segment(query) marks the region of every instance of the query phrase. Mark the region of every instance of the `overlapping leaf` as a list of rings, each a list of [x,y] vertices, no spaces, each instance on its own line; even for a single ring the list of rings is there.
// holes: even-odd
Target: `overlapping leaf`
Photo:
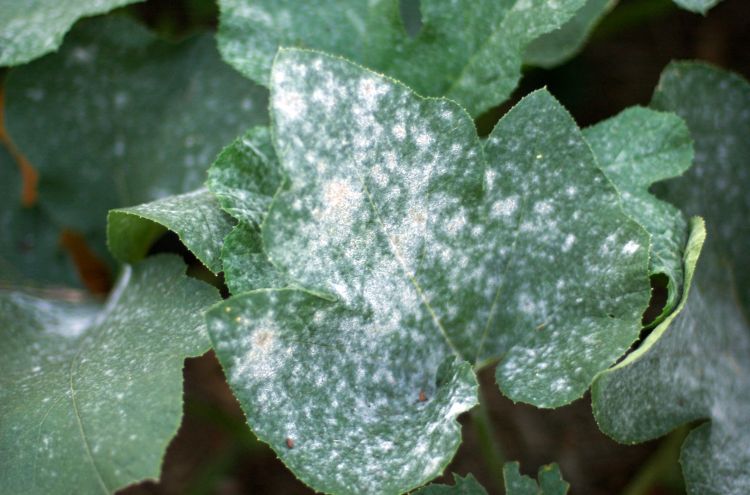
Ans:
[[[165,198],[146,204],[109,211],[107,229],[108,244],[113,255],[122,261],[129,262],[137,261],[146,255],[151,244],[168,229],[176,233],[186,247],[210,270],[214,273],[222,272],[221,253],[225,237],[232,231],[234,222],[219,206],[211,193],[204,188],[192,192]]]
[[[520,76],[523,51],[531,41],[564,25],[584,4],[585,0],[562,0],[551,2],[544,0],[467,1],[421,0],[422,28],[414,39],[405,32],[397,1],[329,0],[312,4],[301,4],[292,0],[221,0],[219,47],[226,60],[243,73],[263,84],[268,83],[273,56],[280,46],[308,47],[342,55],[401,80],[421,94],[433,96],[445,96],[458,101],[474,116],[507,98],[515,87]],[[558,58],[561,52],[554,52],[551,56]]]
[[[110,493],[123,486],[145,478],[158,478],[162,457],[169,441],[176,432],[182,412],[182,368],[185,357],[199,355],[210,347],[201,311],[219,297],[213,288],[184,276],[184,266],[178,258],[162,255],[125,270],[117,287],[104,306],[38,298],[19,292],[0,292],[0,326],[3,330],[0,349],[0,492],[19,494],[56,493]]]
[[[584,135],[591,146],[602,168],[621,193],[625,211],[651,234],[652,242],[650,268],[651,274],[664,274],[667,278],[667,299],[659,319],[670,313],[681,297],[683,286],[683,251],[688,235],[687,223],[681,212],[673,206],[654,197],[648,190],[653,183],[681,175],[692,165],[693,149],[690,134],[684,122],[676,115],[635,107],[585,130]]]
[[[615,368],[603,374],[595,383],[592,396],[595,415],[604,432],[623,442],[638,442],[659,436],[682,424],[701,419],[710,420],[692,431],[683,445],[681,460],[689,494],[744,494],[750,490],[750,428],[750,328],[746,321],[750,294],[748,290],[748,259],[750,203],[746,191],[749,183],[748,160],[750,153],[750,85],[737,76],[699,64],[679,63],[669,67],[663,75],[654,98],[654,107],[674,111],[686,121],[695,140],[696,166],[682,178],[669,184],[667,197],[689,214],[701,213],[707,217],[708,235],[700,262],[696,269],[697,258],[705,235],[700,222],[695,221],[685,260],[685,289],[682,302],[674,314],[657,327],[637,351]]]
[[[519,462],[508,462],[503,467],[503,474],[505,491],[506,495],[564,495],[568,492],[569,484],[563,480],[558,466],[554,464],[542,466],[538,472],[538,481],[520,474]],[[428,486],[418,491],[413,495],[487,495],[487,492],[470,473],[465,479],[454,474],[454,485],[450,486],[434,484]]]
[[[597,24],[616,4],[618,0],[587,0],[584,6],[569,20],[559,28],[535,39],[525,48],[523,60],[525,64],[548,68],[563,63],[579,51]]]
[[[246,80],[221,61],[210,36],[202,36],[174,45],[161,41],[133,21],[118,17],[84,21],[71,32],[59,53],[14,70],[9,75],[6,86],[6,125],[10,135],[40,173],[39,192],[40,206],[60,224],[82,233],[100,253],[104,254],[105,218],[109,209],[143,203],[169,195],[194,190],[202,185],[207,168],[224,145],[249,126],[266,120],[265,91]]]
[[[118,7],[143,0],[77,0],[62,2],[55,0],[34,0],[30,1],[0,0],[0,66],[15,65],[26,63],[59,47],[65,34],[78,18],[104,13]]]
[[[431,484],[415,492],[414,495],[487,495],[486,491],[476,479],[470,474],[463,478],[455,474],[453,474],[454,484],[449,486],[447,485]]]
[[[503,474],[505,485],[506,495],[564,495],[568,492],[569,484],[563,480],[560,470],[557,464],[553,464],[541,466],[538,471],[538,481],[520,474],[520,467],[518,462],[509,462],[504,465],[503,470]]]
[[[258,126],[236,140],[222,152],[209,170],[207,185],[225,211],[238,220],[239,224],[225,240],[222,257],[226,283],[232,294],[259,288],[285,287],[289,282],[285,275],[272,265],[264,252],[259,227],[265,217],[274,195],[282,184],[283,176],[271,140],[270,129]]]
[[[320,491],[390,493],[416,487],[438,474],[451,457],[460,439],[454,417],[475,403],[475,380],[468,364],[450,364],[455,357],[483,361],[503,355],[498,371],[500,387],[511,397],[545,406],[561,405],[583,395],[595,373],[611,364],[637,337],[641,313],[648,302],[648,235],[622,212],[616,192],[598,168],[592,153],[572,119],[544,90],[527,97],[498,124],[483,149],[468,115],[451,101],[419,98],[404,86],[343,61],[313,52],[286,49],[278,55],[272,78],[273,135],[287,184],[276,193],[261,228],[263,249],[279,272],[300,289],[258,290],[236,296],[209,312],[209,329],[228,379],[258,436],[269,443],[301,479]],[[243,210],[242,201],[232,201],[232,208]]]

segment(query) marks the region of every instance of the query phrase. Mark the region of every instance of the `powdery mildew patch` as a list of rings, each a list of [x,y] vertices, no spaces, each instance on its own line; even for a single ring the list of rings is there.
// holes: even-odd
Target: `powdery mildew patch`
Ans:
[[[543,405],[565,403],[581,395],[594,375],[625,351],[636,335],[649,292],[647,276],[648,236],[621,212],[616,193],[597,168],[590,151],[571,118],[547,92],[534,93],[503,119],[483,150],[469,116],[451,101],[418,98],[406,87],[338,59],[307,51],[281,50],[272,73],[272,110],[276,148],[288,182],[275,198],[262,228],[264,247],[273,264],[293,282],[325,297],[298,290],[255,291],[230,299],[208,317],[218,355],[253,428],[304,481],[319,490],[376,493],[402,492],[435,476],[449,460],[460,440],[455,417],[475,403],[475,381],[468,365],[447,364],[457,357],[481,361],[503,354],[501,386],[513,397]],[[268,332],[273,321],[274,348],[266,353],[258,343],[258,332]],[[289,108],[305,106],[304,119]],[[639,246],[623,256],[623,246]]]
[[[220,256],[224,239],[230,232],[234,223],[229,216],[220,209],[215,198],[207,189],[202,188],[192,192],[165,198],[141,205],[110,211],[108,218],[108,242],[111,252],[119,259],[126,262],[131,262],[142,258],[156,235],[161,233],[154,224],[160,225],[176,233],[184,245],[213,273],[219,273],[222,269]]]

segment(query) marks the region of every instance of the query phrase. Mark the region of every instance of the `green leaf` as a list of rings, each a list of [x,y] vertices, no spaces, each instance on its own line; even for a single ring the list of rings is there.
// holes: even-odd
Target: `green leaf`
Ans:
[[[264,249],[261,234],[256,227],[240,224],[226,237],[221,255],[225,276],[225,280],[231,294],[235,294],[259,288],[282,288],[293,285],[286,275],[271,263]]]
[[[557,29],[541,36],[533,41],[526,47],[523,58],[524,64],[546,68],[550,68],[563,63],[574,56],[583,46],[600,20],[617,5],[617,0],[587,0],[584,6],[567,22]]]
[[[6,82],[6,123],[9,134],[40,173],[39,189],[40,205],[58,224],[74,229],[84,235],[101,254],[105,253],[105,218],[109,209],[143,203],[200,187],[205,179],[205,171],[224,145],[251,125],[266,120],[265,90],[250,83],[222,62],[209,34],[174,45],[162,41],[133,21],[118,16],[82,22],[71,32],[59,53],[11,71]]]
[[[700,215],[706,219],[708,228],[709,248],[725,263],[736,268],[731,275],[742,305],[750,300],[750,271],[742,269],[750,263],[750,231],[747,220],[750,216],[750,200],[744,187],[749,183],[747,165],[750,152],[750,84],[740,76],[703,64],[679,62],[671,64],[663,73],[651,104],[657,109],[675,112],[687,123],[695,143],[695,166],[681,179],[668,183],[667,199],[689,216]]]
[[[538,481],[524,475],[520,475],[520,466],[518,462],[507,462],[503,468],[503,474],[505,485],[506,495],[564,495],[568,492],[569,484],[563,480],[559,468],[557,464],[551,464],[540,467],[538,473]]]
[[[691,166],[693,158],[692,140],[685,122],[675,115],[636,107],[624,111],[616,116],[583,131],[605,173],[621,193],[625,211],[648,231],[652,239],[650,266],[650,274],[664,274],[667,278],[668,299],[657,322],[670,313],[681,297],[683,286],[683,250],[687,240],[688,228],[686,220],[679,210],[649,193],[649,187],[656,182],[681,175]]]
[[[261,228],[263,250],[291,285],[305,289],[259,290],[235,296],[209,312],[209,330],[229,382],[260,439],[269,443],[296,475],[317,490],[389,493],[415,488],[438,474],[454,454],[460,437],[454,418],[475,403],[476,381],[468,364],[451,364],[456,356],[481,363],[503,354],[498,370],[502,389],[513,398],[548,407],[570,402],[584,393],[596,373],[613,363],[635,341],[649,296],[647,234],[621,211],[617,192],[606,179],[573,119],[545,90],[530,95],[503,118],[483,148],[469,116],[452,101],[420,98],[406,87],[340,59],[309,51],[281,50],[274,65],[271,106],[275,147],[288,182],[274,197]]]
[[[720,0],[674,0],[676,4],[685,9],[693,12],[700,13],[705,15],[707,11],[719,3]]]
[[[288,280],[277,268],[272,265],[264,251],[259,228],[277,191],[283,182],[283,176],[271,139],[270,130],[266,127],[258,127],[251,130],[224,149],[209,170],[207,185],[225,211],[238,220],[239,224],[226,239],[222,256],[226,284],[232,294],[259,288],[280,288],[288,285]]]
[[[420,94],[432,96],[446,96],[460,103],[474,116],[508,98],[519,80],[523,51],[531,41],[562,26],[584,5],[585,0],[537,0],[469,1],[421,0],[422,28],[414,39],[406,33],[400,15],[398,1],[368,2],[361,0],[328,0],[303,6],[292,0],[220,0],[221,15],[218,39],[220,49],[225,59],[244,74],[263,85],[268,83],[273,57],[279,47],[294,46],[313,48],[344,56],[403,81]]]
[[[79,283],[75,268],[60,247],[59,240],[60,230],[51,225],[45,214],[36,207],[31,208],[23,207],[21,203],[21,178],[16,164],[4,148],[0,145],[0,233],[0,288],[11,285],[35,286],[44,285],[75,286]]]
[[[538,473],[538,482],[529,477],[520,474],[520,466],[518,462],[508,462],[503,467],[503,472],[506,495],[564,495],[568,492],[569,484],[563,480],[559,468],[556,464],[541,466]],[[465,479],[454,474],[455,484],[451,486],[439,485],[430,485],[418,491],[413,495],[487,495],[486,491],[470,473]]]
[[[682,448],[681,463],[689,494],[746,494],[750,488],[750,442],[747,425],[750,418],[750,330],[746,319],[750,301],[748,291],[748,254],[750,203],[745,192],[748,186],[747,159],[750,154],[750,84],[735,75],[700,64],[677,62],[664,71],[654,99],[655,107],[674,111],[686,121],[695,140],[696,164],[684,177],[669,184],[667,197],[689,214],[700,212],[706,215],[708,226],[707,236],[701,221],[695,219],[685,258],[685,291],[678,309],[651,333],[638,349],[620,364],[597,379],[592,390],[592,403],[597,420],[604,432],[621,442],[633,443],[655,438],[683,424],[702,419],[710,420],[690,432]],[[697,270],[696,263],[704,238],[706,242]]]
[[[17,65],[28,62],[40,56],[53,51],[59,47],[65,34],[78,18],[105,13],[115,8],[143,0],[76,0],[61,2],[54,0],[36,0],[30,1],[0,0],[0,60],[0,66]]]
[[[487,491],[478,483],[474,477],[470,474],[463,478],[456,474],[453,474],[454,482],[452,486],[433,484],[416,491],[413,495],[487,495]]]
[[[164,255],[148,259],[132,268],[126,268],[116,288],[105,305],[36,298],[19,292],[0,292],[0,325],[4,332],[0,345],[0,360],[3,370],[0,376],[0,471],[0,492],[19,494],[46,493],[108,493],[139,480],[158,477],[162,458],[168,443],[177,430],[182,412],[182,370],[185,357],[200,355],[210,347],[201,310],[218,299],[216,291],[207,285],[185,277],[183,264],[178,258]]]
[[[390,343],[373,337],[366,332],[342,333],[342,324],[361,329],[366,323],[362,316],[347,308],[300,290],[262,290],[234,297],[209,311],[208,320],[214,347],[248,419],[258,437],[272,446],[285,464],[303,481],[318,490],[330,493],[403,493],[436,476],[444,469],[460,443],[460,427],[454,418],[476,404],[476,380],[469,364],[446,359],[437,371],[429,366],[435,360],[426,346],[405,348],[394,335]],[[428,397],[420,402],[421,392]]]
[[[525,98],[500,121],[487,140],[484,151],[488,161],[486,207],[490,221],[486,234],[474,241],[472,258],[485,259],[487,273],[492,273],[493,295],[490,317],[483,334],[472,333],[470,325],[456,321],[467,342],[481,342],[480,359],[502,358],[496,369],[496,378],[501,390],[511,398],[544,407],[556,407],[581,397],[597,372],[613,363],[636,339],[650,292],[646,276],[649,240],[647,233],[623,214],[618,194],[602,174],[588,145],[569,114],[547,92],[537,92]],[[487,243],[488,233],[495,234],[494,242]]]
[[[283,181],[283,176],[271,140],[270,129],[266,127],[256,127],[247,132],[223,150],[209,169],[206,185],[216,197],[224,210],[243,224],[259,227],[263,220],[273,198]]]
[[[154,201],[142,205],[110,211],[108,217],[107,234],[110,251],[118,259],[125,262],[133,262],[143,258],[153,242],[168,229],[176,233],[184,245],[210,270],[214,273],[222,272],[221,253],[225,237],[232,231],[235,222],[219,206],[213,195],[207,189],[200,189],[195,191]]]

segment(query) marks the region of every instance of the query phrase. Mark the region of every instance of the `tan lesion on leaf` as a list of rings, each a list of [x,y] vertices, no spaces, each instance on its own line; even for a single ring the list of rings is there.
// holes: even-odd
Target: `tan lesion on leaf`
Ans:
[[[263,328],[258,330],[254,333],[252,338],[253,348],[254,348],[261,352],[265,352],[270,350],[275,340],[275,333],[269,329]]]

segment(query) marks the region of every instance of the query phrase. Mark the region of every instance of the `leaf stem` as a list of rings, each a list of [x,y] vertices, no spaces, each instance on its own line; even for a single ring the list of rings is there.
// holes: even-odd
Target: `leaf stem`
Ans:
[[[478,440],[479,447],[482,457],[491,476],[492,481],[495,486],[494,493],[504,493],[504,484],[502,478],[502,470],[505,459],[502,448],[497,439],[488,410],[486,406],[487,401],[480,384],[479,391],[479,405],[470,411],[470,415]]]
[[[645,495],[649,493],[656,483],[674,480],[679,483],[681,479],[681,471],[679,465],[679,458],[681,446],[690,429],[688,425],[684,425],[671,433],[664,439],[659,447],[649,458],[624,489],[621,495]]]

